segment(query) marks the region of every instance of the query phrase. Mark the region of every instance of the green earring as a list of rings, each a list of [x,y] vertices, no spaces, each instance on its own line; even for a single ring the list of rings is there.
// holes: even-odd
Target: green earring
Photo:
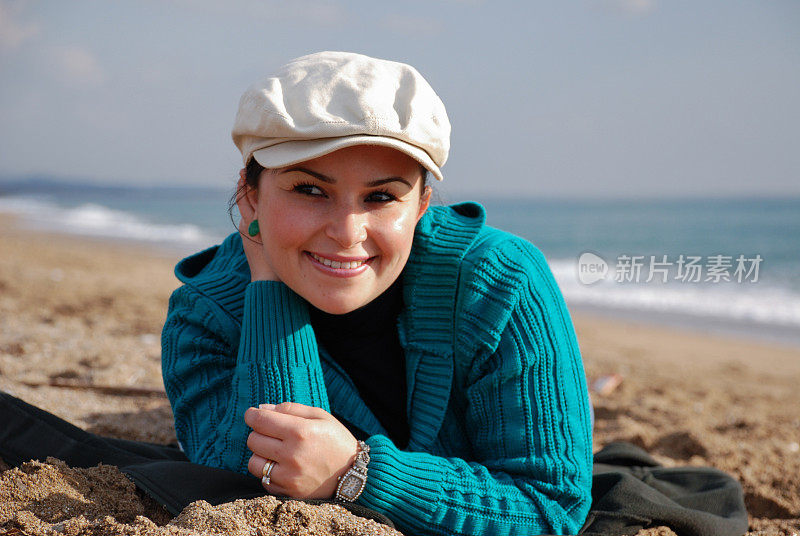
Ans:
[[[259,227],[259,223],[257,219],[254,219],[249,225],[248,230],[248,234],[252,237],[258,235],[260,231]]]

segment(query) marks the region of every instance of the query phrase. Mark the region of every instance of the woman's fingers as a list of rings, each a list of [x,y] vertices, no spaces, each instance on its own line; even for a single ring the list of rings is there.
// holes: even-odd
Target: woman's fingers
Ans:
[[[283,441],[254,431],[249,434],[247,441],[247,447],[255,454],[266,458],[275,460],[284,459],[283,449],[284,449]]]
[[[256,454],[252,454],[248,462],[248,471],[253,475],[259,478],[263,478],[263,470],[269,460],[265,458]],[[274,476],[270,472],[270,479]],[[275,469],[273,466],[273,472]]]
[[[258,433],[280,439],[299,439],[303,437],[308,428],[314,425],[311,421],[319,419],[331,419],[330,414],[323,409],[292,402],[286,402],[276,405],[262,404],[257,408],[249,408],[245,414],[245,423]]]
[[[308,425],[305,419],[301,417],[284,413],[274,410],[254,408],[249,408],[245,413],[244,419],[246,424],[258,433],[275,438],[280,439],[295,438],[302,434],[304,427]]]
[[[265,485],[264,470],[269,460],[255,454],[248,460],[248,471],[262,481],[262,485],[270,494],[281,496],[289,496],[288,490],[280,484],[282,475],[284,476],[285,470],[276,462],[269,473],[269,483]]]
[[[314,419],[327,418],[330,414],[326,411],[320,408],[306,405],[294,402],[284,402],[274,406],[272,409],[277,412],[307,419]],[[263,404],[259,407],[266,407],[269,405]]]

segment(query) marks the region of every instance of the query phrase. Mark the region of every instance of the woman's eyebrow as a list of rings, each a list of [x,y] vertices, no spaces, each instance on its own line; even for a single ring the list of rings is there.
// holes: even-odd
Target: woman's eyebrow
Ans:
[[[366,185],[372,187],[377,186],[392,182],[401,182],[408,186],[409,189],[414,189],[410,182],[405,179],[401,177],[390,177],[388,178],[378,179],[368,182]]]
[[[297,171],[308,174],[324,182],[333,184],[336,183],[336,180],[332,178],[317,172],[301,167],[291,167],[280,172],[280,174]]]
[[[291,167],[280,172],[280,174],[297,171],[310,175],[326,183],[335,184],[337,181],[333,178],[325,175],[308,169],[303,167]],[[376,179],[367,183],[368,188],[393,182],[401,182],[406,185],[409,189],[413,189],[413,185],[408,181],[401,177],[387,177],[389,178]]]

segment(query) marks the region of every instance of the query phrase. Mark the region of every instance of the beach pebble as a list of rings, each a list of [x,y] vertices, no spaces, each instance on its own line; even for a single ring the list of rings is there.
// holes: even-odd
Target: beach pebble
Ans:
[[[147,345],[153,345],[160,344],[160,336],[156,334],[148,333],[149,334],[144,334],[139,337],[140,343]]]
[[[591,390],[603,396],[606,396],[610,394],[620,386],[623,380],[623,376],[616,374],[611,374],[609,375],[605,375],[598,378],[591,384]]]

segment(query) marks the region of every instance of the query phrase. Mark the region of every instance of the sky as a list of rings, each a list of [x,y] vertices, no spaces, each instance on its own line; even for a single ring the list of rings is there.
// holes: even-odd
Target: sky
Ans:
[[[800,3],[795,0],[607,0],[531,1],[435,0],[392,2],[329,0],[49,0],[0,0],[0,178],[51,177],[111,184],[232,186],[242,161],[229,136],[239,97],[247,86],[293,58],[319,50],[347,50],[411,64],[423,74],[444,101],[453,128],[451,151],[440,190],[450,196],[605,198],[609,197],[800,196]]]

